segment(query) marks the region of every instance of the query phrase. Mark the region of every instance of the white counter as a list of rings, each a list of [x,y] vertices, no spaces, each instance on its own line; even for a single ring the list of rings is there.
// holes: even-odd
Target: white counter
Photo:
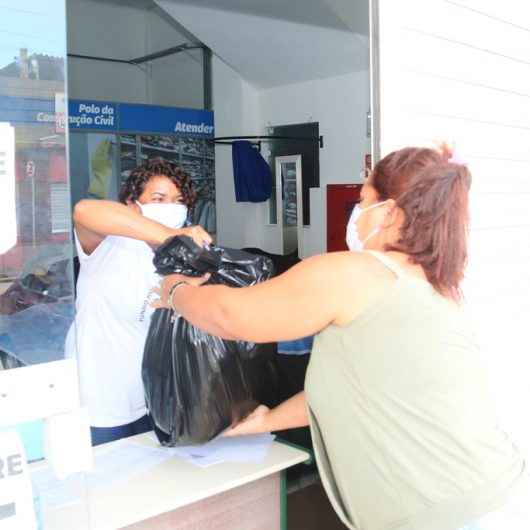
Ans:
[[[53,508],[42,506],[44,530],[102,530],[122,528],[131,525],[135,528],[169,528],[168,516],[174,529],[181,510],[191,522],[189,528],[200,529],[196,521],[192,523],[193,514],[199,515],[209,507],[200,501],[210,502],[213,497],[221,501],[221,510],[227,501],[230,492],[233,506],[239,505],[244,515],[244,505],[239,498],[258,484],[265,483],[264,478],[274,476],[276,485],[272,486],[277,493],[272,493],[268,485],[267,495],[272,498],[275,506],[261,507],[265,511],[273,509],[279,513],[280,500],[279,489],[279,472],[308,459],[308,453],[274,441],[263,461],[246,463],[223,462],[206,468],[201,468],[177,458],[166,460],[148,471],[133,475],[131,479],[107,486],[89,487],[83,478],[69,487],[74,488],[79,502]],[[133,440],[152,447],[157,445],[149,433],[94,448],[95,454],[118,449],[120,444],[129,443]],[[46,462],[31,465],[32,471],[46,468]],[[235,530],[227,526],[225,530]],[[216,529],[225,527],[215,525]],[[144,521],[140,526],[135,524]],[[194,504],[193,510],[188,509]]]

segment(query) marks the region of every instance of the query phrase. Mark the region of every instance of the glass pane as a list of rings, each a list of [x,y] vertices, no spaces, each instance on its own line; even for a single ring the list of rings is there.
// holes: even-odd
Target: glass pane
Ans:
[[[2,184],[0,215],[2,220],[2,238],[0,252],[0,346],[4,360],[9,355],[19,363],[26,365],[60,359],[64,356],[64,338],[73,313],[73,281],[69,186],[66,167],[65,134],[65,84],[64,71],[65,51],[64,0],[53,0],[44,6],[38,1],[21,1],[16,9],[5,8],[3,23],[16,31],[17,38],[10,32],[0,33],[0,173]],[[32,27],[30,37],[22,30]]]
[[[297,226],[297,198],[296,163],[292,162],[281,164],[282,191],[283,207],[283,218],[284,226]]]
[[[205,153],[204,141],[201,139],[190,138],[186,138],[183,144],[182,153],[187,156],[192,157],[197,157],[202,159]]]
[[[137,165],[137,155],[136,136],[132,135],[120,135],[120,157],[121,179],[122,181],[128,178],[131,172]]]
[[[204,174],[205,178],[214,179],[215,177],[215,164],[213,159],[205,158]]]
[[[141,157],[142,162],[147,159],[160,157],[178,164],[180,159],[180,153],[181,149],[179,137],[167,135],[145,135],[140,137]]]
[[[198,157],[194,155],[183,155],[181,161],[181,166],[185,173],[193,180],[197,179],[204,178],[203,167],[203,162],[202,157]]]
[[[269,200],[269,223],[274,225],[277,224],[278,214],[277,214],[276,191],[276,187],[274,184],[272,187],[271,193],[271,197]]]
[[[193,224],[199,224],[205,228],[210,234],[216,234],[216,221],[215,198],[215,178],[206,178],[204,179],[195,181],[195,188],[197,192],[197,200],[193,211],[191,220]]]
[[[74,392],[54,401],[53,387],[61,393],[77,377],[75,370],[60,372],[66,365],[73,367],[73,362],[65,360],[65,339],[74,317],[74,273],[72,254],[70,186],[67,169],[65,60],[66,52],[65,0],[22,0],[18,2],[4,2],[0,8],[2,15],[0,34],[0,395],[0,462],[5,462],[6,450],[17,446],[17,455],[21,454],[20,442],[29,462],[43,459],[43,419],[77,406],[78,397]],[[18,487],[9,486],[10,474],[0,473],[0,524],[2,528],[46,529],[52,512],[62,500],[50,493],[49,483],[43,488],[42,475],[35,467],[46,468],[44,461],[27,467],[20,456]],[[88,514],[81,504],[87,493],[81,483],[77,485],[75,501],[79,502],[75,527],[88,527]],[[47,471],[60,491],[63,483]],[[78,473],[78,480],[82,481],[84,476]]]
[[[273,158],[270,150],[267,150],[262,154],[271,168],[273,172],[272,187],[271,192],[271,196],[268,202],[269,206],[269,224],[275,225],[278,224],[277,197],[277,189],[276,184],[277,180],[276,169],[276,165]],[[269,130],[268,133],[273,134]]]
[[[71,179],[71,187],[72,205],[84,198],[108,199],[117,200],[119,187],[119,152],[122,148],[118,146],[117,135],[105,133],[92,133],[82,132],[74,130],[70,131],[69,142],[69,155]]]

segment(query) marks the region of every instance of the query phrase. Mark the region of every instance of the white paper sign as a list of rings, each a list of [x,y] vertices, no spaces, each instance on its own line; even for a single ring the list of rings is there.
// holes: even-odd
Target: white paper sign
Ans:
[[[0,530],[36,530],[36,521],[30,475],[23,446],[17,432],[13,430],[0,432]]]

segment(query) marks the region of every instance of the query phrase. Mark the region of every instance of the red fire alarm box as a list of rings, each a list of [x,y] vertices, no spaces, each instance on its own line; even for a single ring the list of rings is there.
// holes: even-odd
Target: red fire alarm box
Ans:
[[[345,239],[346,235],[346,228],[352,209],[360,200],[361,184],[331,184],[327,186],[327,252],[348,250]]]

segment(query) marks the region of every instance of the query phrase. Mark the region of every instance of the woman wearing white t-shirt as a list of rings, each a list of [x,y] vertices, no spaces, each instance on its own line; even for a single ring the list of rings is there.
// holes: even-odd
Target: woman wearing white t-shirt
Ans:
[[[147,431],[151,428],[145,404],[141,373],[143,350],[152,311],[148,298],[152,288],[157,284],[157,276],[152,261],[154,248],[174,235],[188,235],[201,245],[211,242],[211,237],[199,226],[184,227],[189,209],[193,206],[196,196],[191,181],[175,164],[159,159],[146,162],[131,172],[120,193],[120,202],[97,200],[83,200],[75,205],[74,216],[76,245],[81,267],[77,284],[76,318],[66,338],[66,356],[77,356],[79,368],[82,404],[88,407],[93,445],[103,443]]]

